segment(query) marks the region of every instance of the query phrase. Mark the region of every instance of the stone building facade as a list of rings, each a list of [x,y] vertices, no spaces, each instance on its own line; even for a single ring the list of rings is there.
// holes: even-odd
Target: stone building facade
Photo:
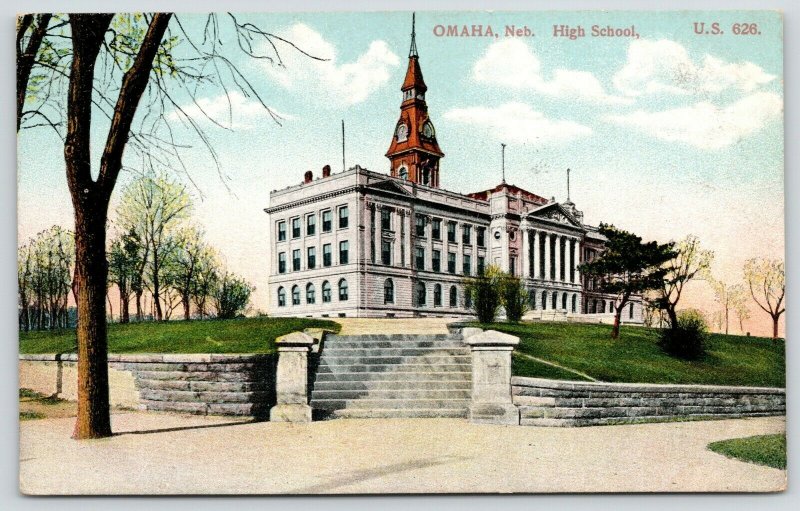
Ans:
[[[469,298],[464,291],[464,280],[491,264],[522,278],[529,293],[530,308],[572,314],[599,314],[611,311],[611,297],[596,293],[594,283],[581,277],[577,265],[596,256],[603,248],[603,239],[595,227],[583,224],[583,215],[569,199],[561,204],[502,181],[496,188],[465,195],[440,188],[440,161],[444,156],[427,110],[424,81],[412,32],[412,44],[402,94],[401,112],[386,155],[390,162],[389,175],[356,167],[333,175],[327,165],[319,178],[306,171],[303,183],[270,193],[270,206],[265,209],[271,220],[270,314],[276,316],[363,317],[470,316]],[[641,303],[637,299],[622,316],[624,322],[641,322]]]

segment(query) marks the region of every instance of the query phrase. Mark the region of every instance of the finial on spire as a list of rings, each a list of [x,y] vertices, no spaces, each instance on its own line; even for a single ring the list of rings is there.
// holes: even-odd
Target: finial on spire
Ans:
[[[418,54],[415,39],[415,14],[416,13],[412,12],[412,25],[411,42],[409,54],[409,57],[418,56]]]
[[[501,143],[501,157],[502,179],[502,184],[506,184],[505,175],[505,151],[506,145],[505,143]]]
[[[570,197],[570,170],[568,167],[567,172],[567,202],[571,202]]]

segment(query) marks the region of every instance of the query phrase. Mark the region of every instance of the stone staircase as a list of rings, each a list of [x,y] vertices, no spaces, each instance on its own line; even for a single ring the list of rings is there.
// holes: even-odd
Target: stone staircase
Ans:
[[[185,355],[175,360],[164,360],[168,355],[158,360],[137,362],[125,368],[132,371],[139,391],[140,408],[147,410],[212,415],[251,416],[255,418],[266,418],[269,408],[274,401],[274,358],[268,355]]]
[[[325,339],[312,387],[310,404],[316,419],[335,418],[378,418],[467,417],[471,393],[471,352],[458,335],[395,335],[328,335]]]

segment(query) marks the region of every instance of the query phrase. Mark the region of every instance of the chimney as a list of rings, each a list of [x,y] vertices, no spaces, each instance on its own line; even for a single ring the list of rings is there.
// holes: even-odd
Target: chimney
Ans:
[[[306,171],[304,175],[304,184],[307,184],[313,181],[313,175],[312,171],[308,170],[310,171]]]
[[[322,177],[325,178],[330,177],[331,172],[331,168],[330,165],[325,165],[322,170]]]

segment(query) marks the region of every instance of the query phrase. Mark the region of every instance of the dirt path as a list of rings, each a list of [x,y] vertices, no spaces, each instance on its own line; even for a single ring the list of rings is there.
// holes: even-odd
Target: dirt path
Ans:
[[[120,434],[110,439],[81,442],[69,440],[73,419],[47,419],[21,423],[20,474],[22,492],[36,494],[90,494],[259,493],[488,492],[773,491],[785,488],[786,472],[725,458],[706,449],[709,441],[785,431],[785,420],[780,417],[736,420],[576,428],[552,428],[481,426],[451,419],[411,420],[339,420],[307,424],[241,423],[227,419],[136,412],[113,416],[114,429]]]

